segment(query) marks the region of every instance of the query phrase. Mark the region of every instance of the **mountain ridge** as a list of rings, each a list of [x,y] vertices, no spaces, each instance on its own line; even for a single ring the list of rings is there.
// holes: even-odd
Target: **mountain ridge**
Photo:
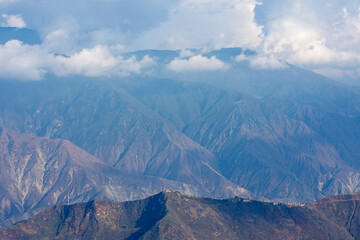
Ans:
[[[218,196],[227,195],[247,194],[246,191],[217,173],[217,160],[214,155],[189,138],[173,128],[172,124],[144,106],[125,91],[105,82],[97,81],[77,81],[75,85],[70,81],[50,81],[46,83],[29,84],[26,89],[21,89],[17,94],[21,94],[21,99],[26,99],[26,108],[21,111],[23,116],[17,115],[16,106],[5,105],[1,108],[3,119],[0,120],[0,125],[8,125],[13,130],[51,138],[67,139],[91,154],[104,161],[105,164],[131,174],[144,175],[165,178],[171,180],[199,186],[199,188],[208,189]],[[10,88],[9,92],[14,91],[13,87],[4,86],[4,92]],[[28,119],[29,123],[24,125],[22,118]],[[19,108],[23,107],[19,99]],[[14,99],[14,93],[10,97]],[[52,101],[46,101],[50,97]],[[34,103],[32,99],[38,99]],[[225,187],[214,187],[220,185]]]
[[[238,62],[233,57],[240,49],[215,51],[214,56],[220,55],[230,65],[226,70],[213,72],[199,71],[173,73],[165,66],[179,51],[144,51],[139,55],[151,53],[151,57],[160,59],[153,72],[139,76],[99,78],[46,76],[46,80],[37,82],[22,82],[0,81],[0,125],[16,131],[43,137],[66,139],[103,161],[106,165],[131,174],[156,177],[184,183],[204,190],[205,196],[226,197],[242,194],[283,202],[298,202],[311,201],[339,193],[356,192],[360,190],[360,166],[358,161],[360,138],[360,90],[346,86],[314,73],[289,65],[286,69],[270,70],[251,68],[246,61]]]
[[[191,197],[172,191],[165,191],[146,199],[121,203],[114,203],[107,201],[94,201],[79,204],[63,206],[55,206],[44,211],[27,221],[22,222],[12,227],[0,229],[0,239],[31,239],[39,236],[54,239],[66,239],[70,238],[85,239],[108,239],[116,237],[118,239],[265,239],[349,239],[353,240],[358,238],[360,233],[359,228],[360,215],[356,210],[360,200],[360,194],[342,195],[327,198],[313,203],[305,204],[290,205],[261,202],[240,198],[218,200],[207,198]]]
[[[105,199],[119,201],[143,198],[165,189],[177,189],[197,195],[206,195],[206,188],[198,187],[189,184],[148,176],[130,174],[107,166],[100,160],[74,145],[67,140],[42,138],[19,133],[0,127],[0,190],[1,207],[0,214],[0,225],[5,226],[21,219],[27,218],[49,206],[64,203],[72,203],[88,201],[94,199]],[[241,195],[245,193],[237,192]]]
[[[159,80],[154,79],[137,83],[126,83],[124,88],[149,107],[174,123],[180,131],[216,155],[221,163],[221,173],[233,182],[267,198],[277,200],[282,198],[284,202],[297,200],[304,201],[310,201],[341,192],[346,193],[359,191],[359,168],[357,158],[359,137],[359,123],[357,105],[347,107],[347,113],[335,105],[333,111],[327,112],[330,107],[324,108],[298,103],[287,102],[281,99],[268,101],[268,96],[266,99],[256,98],[235,87],[230,91],[220,88],[208,87],[202,82],[191,83],[189,79],[184,82],[165,79]],[[344,87],[340,97],[347,99],[348,95],[354,94],[352,102],[356,102],[359,97],[358,93],[354,92],[345,93],[348,89]],[[259,186],[259,179],[254,178],[257,174],[261,179],[265,176],[270,182],[262,187]],[[235,78],[228,81],[244,82],[245,86],[251,84],[240,78]],[[285,189],[294,189],[293,194]],[[300,91],[305,91],[300,83]],[[336,91],[336,87],[331,87],[332,91]],[[310,177],[305,175],[311,171]],[[267,85],[272,82],[269,78]],[[162,86],[155,90],[155,86]],[[311,88],[305,84],[306,89]],[[297,81],[301,81],[299,75]],[[258,79],[252,79],[254,83]]]

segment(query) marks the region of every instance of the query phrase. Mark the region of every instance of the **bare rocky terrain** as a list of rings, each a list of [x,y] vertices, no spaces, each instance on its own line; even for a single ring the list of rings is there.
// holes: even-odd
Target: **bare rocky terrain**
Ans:
[[[215,56],[231,65],[228,69],[214,72],[204,72],[172,73],[166,70],[166,64],[180,53],[176,51],[142,51],[128,54],[140,58],[147,55],[157,60],[158,66],[149,75],[112,78],[90,78],[72,77],[60,78],[49,75],[45,80],[32,82],[0,81],[0,126],[2,130],[0,160],[3,181],[1,185],[1,220],[3,225],[7,225],[52,205],[89,201],[94,199],[120,201],[144,198],[165,189],[178,190],[190,195],[217,198],[228,198],[236,196],[287,203],[310,202],[332,195],[360,192],[360,89],[338,83],[317,74],[292,66],[278,70],[254,70],[244,63],[234,61],[234,57],[241,53],[241,49],[223,49],[206,55]]]
[[[66,140],[42,138],[19,133],[0,127],[0,197],[1,201],[0,218],[0,224],[4,226],[28,217],[41,210],[54,205],[89,201],[95,199],[104,199],[116,201],[123,201],[143,198],[167,189],[176,189],[197,195],[209,195],[209,190],[199,185],[197,186],[155,177],[130,174],[108,166],[98,159]],[[251,196],[246,191],[237,193]]]
[[[360,238],[360,215],[358,209],[360,202],[360,194],[342,195],[328,198],[312,203],[300,206],[259,202],[240,198],[224,200],[218,200],[185,196],[177,192],[163,192],[147,199],[121,203],[114,203],[106,201],[95,201],[67,206],[58,206],[47,209],[31,219],[8,228],[0,230],[0,239],[118,239],[227,239],[287,239],[291,240],[304,239],[324,240],[333,239],[347,239],[352,240]]]

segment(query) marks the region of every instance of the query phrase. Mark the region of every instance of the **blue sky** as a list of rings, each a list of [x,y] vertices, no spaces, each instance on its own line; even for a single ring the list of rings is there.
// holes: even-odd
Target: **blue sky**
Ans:
[[[121,53],[142,49],[175,49],[198,48],[204,51],[226,47],[238,47],[255,50],[258,54],[256,58],[248,59],[244,56],[238,56],[237,61],[250,61],[250,66],[256,68],[282,68],[288,63],[303,67],[339,80],[344,81],[360,79],[360,0],[319,0],[315,1],[305,0],[176,0],[72,0],[0,0],[0,25],[36,29],[42,38],[42,45],[32,46],[13,41],[0,46],[0,77],[8,78],[36,80],[41,79],[47,71],[59,75],[68,75],[75,74],[89,76],[100,76],[112,74],[125,75],[131,73],[139,73],[157,63],[152,59],[123,58]],[[217,59],[206,59],[201,56],[182,55],[174,62],[193,65],[226,66]]]

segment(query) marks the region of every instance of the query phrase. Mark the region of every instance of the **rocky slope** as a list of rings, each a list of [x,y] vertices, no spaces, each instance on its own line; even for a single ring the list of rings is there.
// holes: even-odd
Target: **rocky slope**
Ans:
[[[359,194],[335,196],[316,202],[301,206],[297,206],[259,202],[238,198],[226,200],[219,200],[189,197],[176,192],[164,192],[146,199],[137,201],[121,203],[113,203],[105,201],[97,201],[67,206],[57,206],[46,210],[29,220],[18,224],[12,227],[0,230],[0,239],[123,239],[275,239],[320,239],[359,239],[360,215],[358,209],[360,198]]]
[[[219,197],[249,194],[246,190],[232,183],[219,173],[219,165],[216,156],[174,128],[172,124],[136,100],[125,91],[110,82],[95,80],[79,80],[64,79],[35,83],[25,83],[1,82],[0,111],[0,124],[16,131],[29,133],[39,136],[66,139],[103,161],[106,165],[131,174],[159,177],[196,186]]]
[[[53,205],[88,201],[94,199],[106,199],[116,201],[122,201],[142,198],[149,196],[165,189],[179,189],[197,195],[207,195],[206,189],[187,184],[148,176],[132,175],[107,166],[103,162],[66,140],[41,138],[15,132],[4,128],[0,128],[0,225],[7,225],[19,219],[26,218],[43,209]]]
[[[20,82],[0,81],[0,125],[16,131],[53,139],[57,138],[66,139],[99,159],[106,165],[131,174],[158,177],[193,185],[215,197],[227,197],[240,194],[247,194],[246,189],[258,196],[276,201],[291,202],[311,201],[335,194],[356,192],[360,190],[360,136],[360,90],[336,83],[322,76],[291,66],[278,70],[254,70],[245,63],[233,60],[241,51],[237,49],[227,49],[208,54],[228,62],[229,67],[223,71],[171,73],[165,65],[180,53],[173,51],[143,51],[129,54],[138,56],[151,55],[159,64],[150,75],[111,79],[95,79],[72,77],[59,79],[51,76],[40,82]]]
[[[360,96],[357,88],[351,88],[316,74],[290,66],[286,69],[278,70],[255,70],[236,62],[236,65],[226,71],[207,73],[188,73],[168,75],[178,81],[163,79],[148,79],[124,82],[123,87],[133,96],[171,122],[183,133],[214,154],[219,160],[220,171],[226,178],[258,195],[271,199],[288,202],[299,201],[310,201],[335,194],[356,192],[360,190],[360,167],[359,163],[360,127]]]

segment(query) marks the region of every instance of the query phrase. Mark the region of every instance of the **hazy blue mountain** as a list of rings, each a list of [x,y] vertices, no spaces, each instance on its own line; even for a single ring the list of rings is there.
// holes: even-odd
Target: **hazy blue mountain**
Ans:
[[[37,31],[30,29],[24,28],[4,27],[0,27],[0,44],[4,44],[7,42],[11,40],[18,40],[26,44],[33,45],[42,43],[41,42],[40,37]]]
[[[47,76],[46,80],[38,82],[22,82],[0,81],[0,125],[16,131],[45,137],[66,139],[98,158],[106,165],[131,174],[159,177],[195,186],[205,194],[215,197],[224,197],[239,194],[250,196],[246,189],[258,196],[277,201],[303,202],[335,194],[357,192],[360,188],[360,113],[360,92],[358,88],[346,86],[319,75],[290,65],[285,69],[271,70],[252,69],[246,62],[235,62],[235,56],[242,53],[242,49],[225,49],[206,54],[227,61],[230,67],[220,71],[173,73],[165,68],[180,51],[160,51],[150,50],[133,53],[139,57],[149,55],[158,61],[158,66],[150,75],[108,79],[80,78],[58,78]],[[245,52],[249,57],[255,53]]]
[[[208,194],[201,189],[186,184],[148,176],[132,175],[107,166],[103,162],[66,140],[42,138],[19,133],[0,127],[0,197],[1,201],[0,218],[0,226],[8,225],[20,219],[26,218],[43,209],[58,204],[66,204],[87,201],[94,199],[100,199],[118,201],[132,200],[143,198],[167,189],[178,189],[193,194]]]
[[[174,74],[165,73],[167,79],[151,78],[140,81],[127,81],[123,85],[133,96],[171,122],[186,135],[213,153],[218,157],[222,174],[235,183],[248,189],[254,193],[270,199],[276,199],[284,201],[308,201],[339,193],[347,193],[359,191],[360,187],[359,161],[360,129],[360,97],[358,88],[341,84],[314,73],[291,66],[280,70],[264,70],[252,69],[244,63],[233,62],[233,67],[225,71],[180,73]]]
[[[219,164],[216,156],[174,128],[172,124],[139,102],[125,91],[109,81],[86,80],[86,81],[66,79],[49,81],[24,83],[6,82],[1,82],[0,124],[14,130],[52,138],[68,139],[75,144],[103,161],[107,165],[131,174],[154,176],[193,185],[214,196],[220,197],[249,194],[246,190],[232,183],[219,173]]]

